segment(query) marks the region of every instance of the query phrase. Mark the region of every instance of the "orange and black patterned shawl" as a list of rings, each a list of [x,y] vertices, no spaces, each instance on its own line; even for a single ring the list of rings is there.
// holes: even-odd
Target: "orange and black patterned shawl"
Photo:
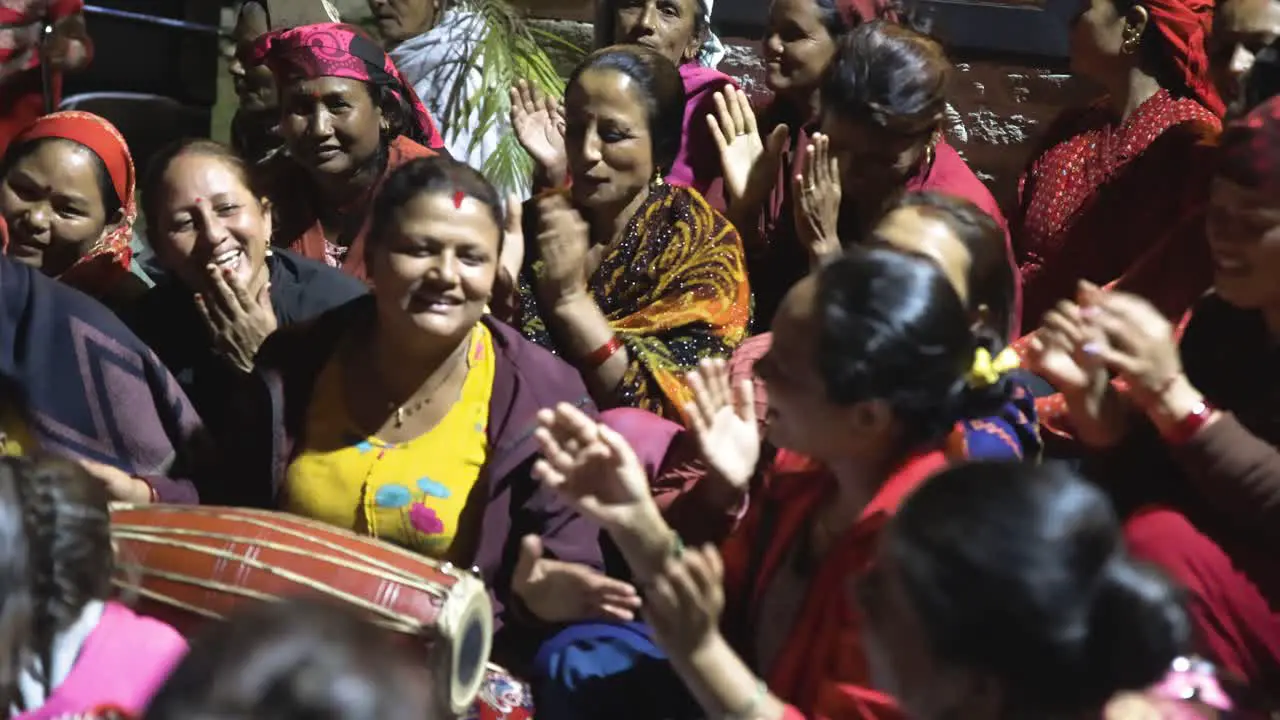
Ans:
[[[737,230],[695,191],[673,184],[654,187],[648,200],[631,219],[624,240],[607,250],[589,282],[591,293],[627,349],[632,361],[619,387],[616,405],[642,408],[676,421],[683,421],[683,406],[693,398],[684,378],[703,358],[728,357],[745,336],[750,314],[750,296],[741,241]],[[532,290],[531,280],[540,261],[531,257],[521,278],[519,326],[527,337],[555,351]]]

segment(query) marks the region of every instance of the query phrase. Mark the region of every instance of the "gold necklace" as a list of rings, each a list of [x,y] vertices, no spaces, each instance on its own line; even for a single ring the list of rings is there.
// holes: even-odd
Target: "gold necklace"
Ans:
[[[417,413],[434,399],[437,391],[455,376],[459,367],[465,367],[467,363],[455,360],[459,354],[464,354],[471,345],[471,335],[469,332],[466,338],[446,361],[452,363],[450,370],[438,380],[428,387],[420,388],[418,392],[419,399],[399,405],[393,401],[387,401],[387,410],[394,413],[394,425],[395,429],[401,429],[407,419]],[[390,394],[384,384],[383,391],[385,396]]]

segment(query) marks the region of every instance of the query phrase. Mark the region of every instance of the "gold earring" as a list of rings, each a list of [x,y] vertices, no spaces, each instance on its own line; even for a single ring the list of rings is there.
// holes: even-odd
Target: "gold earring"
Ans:
[[[1140,41],[1141,37],[1139,33],[1131,29],[1126,29],[1124,39],[1121,48],[1121,53],[1129,55],[1136,53],[1140,45]]]
[[[661,187],[666,184],[664,174],[661,167],[655,168],[654,176],[652,180],[652,185],[655,187]]]

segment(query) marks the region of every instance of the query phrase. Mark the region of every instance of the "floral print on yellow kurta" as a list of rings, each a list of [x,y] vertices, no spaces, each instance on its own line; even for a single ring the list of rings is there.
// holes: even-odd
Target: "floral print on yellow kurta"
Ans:
[[[493,338],[487,327],[478,323],[469,340],[467,375],[459,399],[433,429],[405,443],[390,443],[357,432],[346,409],[341,384],[342,370],[338,354],[331,359],[319,376],[307,418],[304,447],[291,464],[286,478],[284,510],[389,541],[436,558],[445,556],[453,542],[464,506],[487,458],[487,429],[495,366]]]

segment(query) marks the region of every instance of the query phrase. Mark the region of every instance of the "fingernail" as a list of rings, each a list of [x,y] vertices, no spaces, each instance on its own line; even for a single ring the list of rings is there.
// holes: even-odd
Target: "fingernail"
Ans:
[[[1091,341],[1082,346],[1082,352],[1091,356],[1098,355],[1102,350],[1102,344],[1095,341]]]
[[[1099,309],[1095,306],[1087,306],[1080,309],[1081,318],[1090,319],[1095,318],[1099,313]]]

